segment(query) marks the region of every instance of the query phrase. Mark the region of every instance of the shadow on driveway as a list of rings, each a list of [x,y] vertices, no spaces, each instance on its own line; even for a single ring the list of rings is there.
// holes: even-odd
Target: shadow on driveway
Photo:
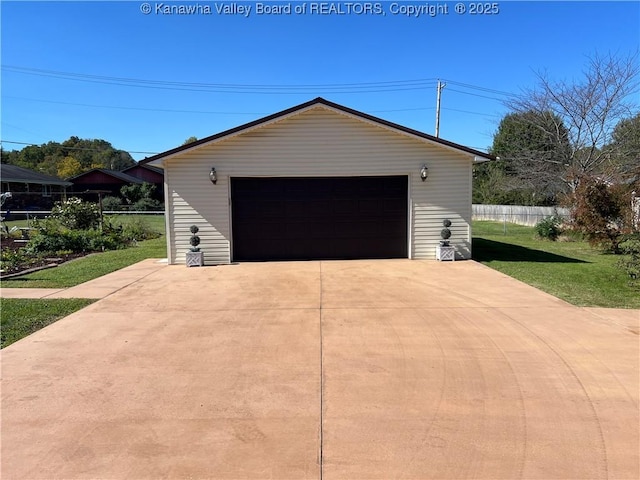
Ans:
[[[516,245],[499,242],[482,238],[473,238],[473,259],[480,262],[493,261],[528,262],[551,263],[590,263],[585,261],[552,253]]]

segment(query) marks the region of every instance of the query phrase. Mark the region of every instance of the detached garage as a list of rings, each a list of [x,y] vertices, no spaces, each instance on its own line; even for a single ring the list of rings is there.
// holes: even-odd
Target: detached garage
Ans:
[[[190,244],[190,225],[198,225],[206,265],[225,264],[235,261],[404,258],[434,259],[444,218],[451,221],[451,245],[456,247],[456,258],[471,258],[471,188],[473,163],[494,159],[489,155],[318,98],[309,102],[141,161],[164,170],[169,263],[183,263]]]

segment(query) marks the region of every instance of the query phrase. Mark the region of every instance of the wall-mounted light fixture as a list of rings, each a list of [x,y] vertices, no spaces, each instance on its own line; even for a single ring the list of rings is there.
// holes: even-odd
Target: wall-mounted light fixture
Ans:
[[[209,178],[212,183],[215,184],[217,183],[217,173],[215,167],[212,167],[210,172],[209,174]]]
[[[420,177],[423,182],[427,179],[428,175],[428,167],[425,165],[423,165],[420,171]]]

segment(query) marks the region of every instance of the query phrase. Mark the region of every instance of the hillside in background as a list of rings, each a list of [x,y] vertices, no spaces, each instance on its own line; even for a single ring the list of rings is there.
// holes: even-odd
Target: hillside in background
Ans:
[[[2,151],[1,156],[1,163],[16,165],[35,171],[66,179],[90,170],[94,168],[105,168],[113,170],[121,170],[134,165],[136,163],[128,152],[114,148],[109,142],[101,139],[83,139],[73,136],[61,143],[55,142],[50,142],[40,145],[29,145],[20,150]]]

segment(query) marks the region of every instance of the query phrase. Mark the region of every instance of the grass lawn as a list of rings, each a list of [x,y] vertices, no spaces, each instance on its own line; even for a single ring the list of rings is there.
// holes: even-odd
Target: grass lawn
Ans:
[[[28,335],[94,302],[94,300],[86,299],[6,299],[0,298],[1,323],[0,348],[3,348]]]
[[[475,260],[575,305],[618,308],[640,308],[640,284],[634,287],[625,273],[616,266],[620,256],[603,253],[590,247],[588,243],[583,241],[552,241],[537,239],[533,228],[508,223],[505,236],[503,224],[498,222],[473,221],[473,256]]]

